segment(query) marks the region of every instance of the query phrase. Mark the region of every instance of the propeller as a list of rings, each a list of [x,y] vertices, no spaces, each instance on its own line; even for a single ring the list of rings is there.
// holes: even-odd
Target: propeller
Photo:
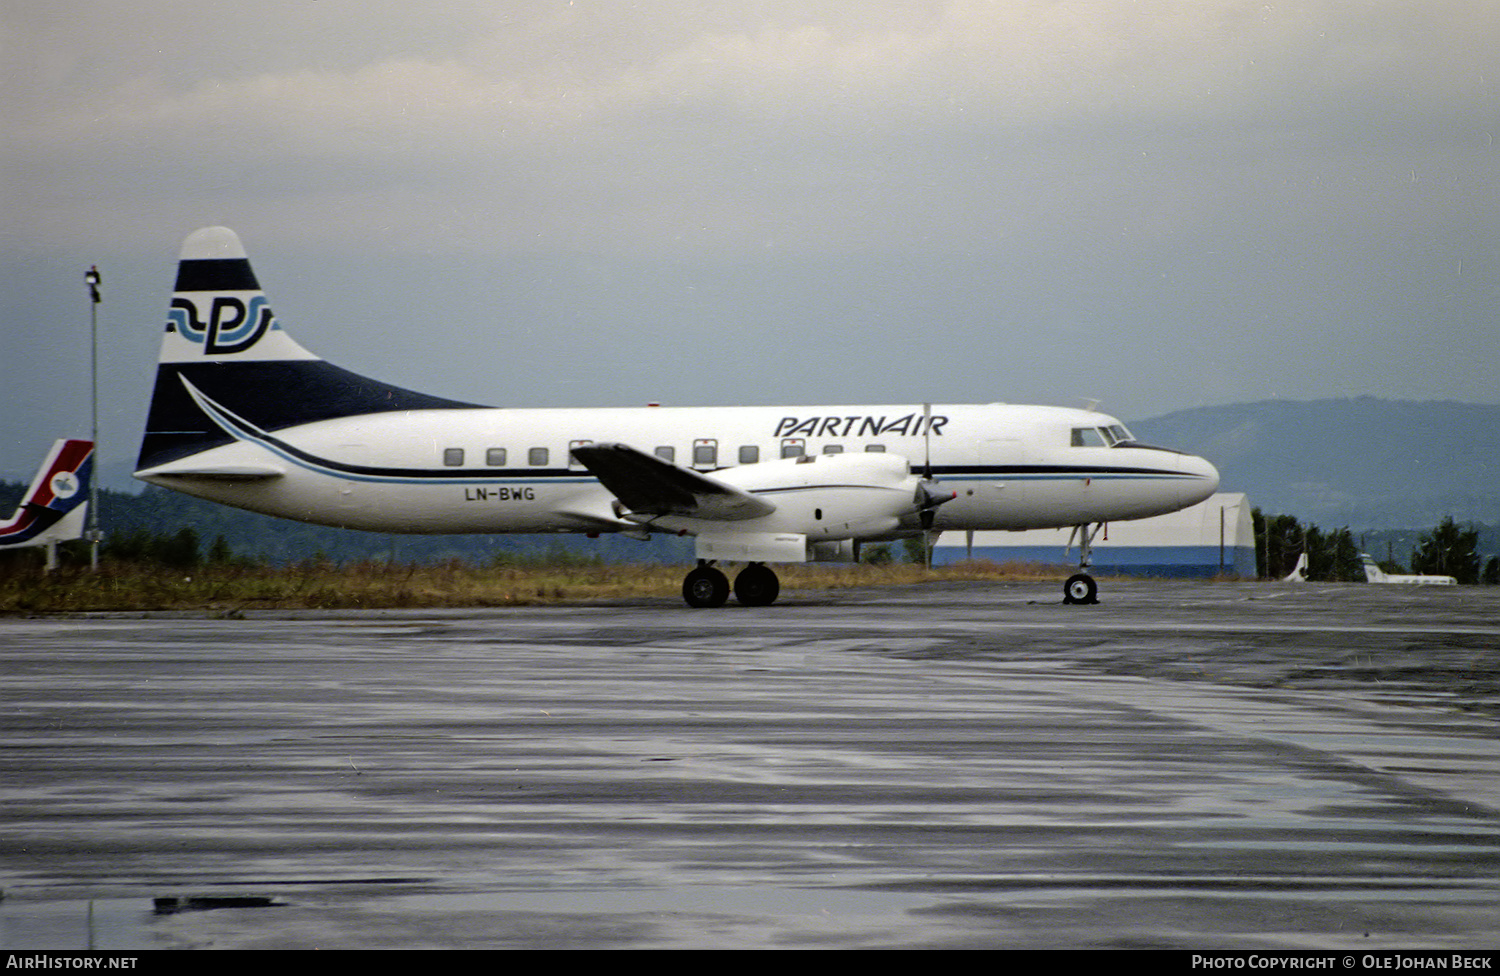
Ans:
[[[927,566],[931,566],[932,542],[931,531],[933,526],[937,507],[958,497],[956,492],[942,489],[932,475],[930,444],[932,421],[931,403],[923,403],[924,460],[922,480],[917,483],[913,501],[917,509],[919,521],[922,530]]]
[[[931,422],[931,403],[923,403],[923,412],[924,454],[924,472],[923,476],[926,481],[932,481],[930,453]]]
[[[936,483],[923,481],[918,483],[913,501],[917,508],[921,525],[924,530],[930,530],[933,524],[937,507],[956,498],[956,491],[941,489]]]
[[[918,510],[923,531],[931,529],[937,507],[957,497],[957,492],[942,489],[932,474],[930,444],[932,414],[930,403],[923,403],[924,456],[922,480],[918,484],[915,492],[914,503]]]

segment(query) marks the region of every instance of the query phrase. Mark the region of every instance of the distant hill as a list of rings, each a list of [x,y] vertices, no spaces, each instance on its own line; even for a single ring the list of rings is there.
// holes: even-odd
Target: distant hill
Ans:
[[[1434,526],[1449,514],[1460,522],[1500,523],[1500,406],[1438,401],[1416,402],[1361,398],[1304,402],[1272,401],[1185,410],[1128,425],[1140,440],[1203,455],[1220,468],[1223,490],[1247,492],[1252,504],[1266,512],[1293,515],[1306,522],[1361,530]]]

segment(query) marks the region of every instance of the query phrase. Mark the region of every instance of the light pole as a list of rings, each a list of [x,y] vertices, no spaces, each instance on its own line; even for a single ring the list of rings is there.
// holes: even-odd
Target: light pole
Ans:
[[[100,288],[102,278],[95,264],[84,276],[90,292],[91,332],[91,402],[92,438],[94,447],[93,476],[90,480],[90,495],[86,534],[91,546],[91,571],[98,572],[100,533],[98,527],[98,488],[101,472],[98,431],[98,361],[97,338],[97,311],[102,299]]]

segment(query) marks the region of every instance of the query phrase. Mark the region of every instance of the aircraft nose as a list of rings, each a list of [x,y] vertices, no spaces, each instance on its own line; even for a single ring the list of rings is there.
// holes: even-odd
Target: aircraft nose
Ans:
[[[1179,464],[1179,473],[1192,476],[1182,480],[1182,502],[1184,506],[1196,504],[1209,498],[1217,491],[1220,484],[1220,476],[1216,467],[1204,458],[1191,455],[1182,455]]]

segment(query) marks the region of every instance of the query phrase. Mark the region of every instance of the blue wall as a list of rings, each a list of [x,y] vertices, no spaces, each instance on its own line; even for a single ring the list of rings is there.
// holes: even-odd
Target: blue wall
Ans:
[[[1221,547],[1217,545],[1152,547],[1148,546],[1096,546],[1092,550],[1092,572],[1102,575],[1120,575],[1177,578],[1208,578],[1224,573],[1251,579],[1256,578],[1256,559],[1253,547]],[[1076,547],[1065,556],[1060,545],[1032,546],[986,546],[975,544],[972,558],[998,563],[1019,562],[1076,568],[1078,555]],[[948,565],[969,558],[964,545],[941,545],[935,548],[933,559],[935,565]]]

